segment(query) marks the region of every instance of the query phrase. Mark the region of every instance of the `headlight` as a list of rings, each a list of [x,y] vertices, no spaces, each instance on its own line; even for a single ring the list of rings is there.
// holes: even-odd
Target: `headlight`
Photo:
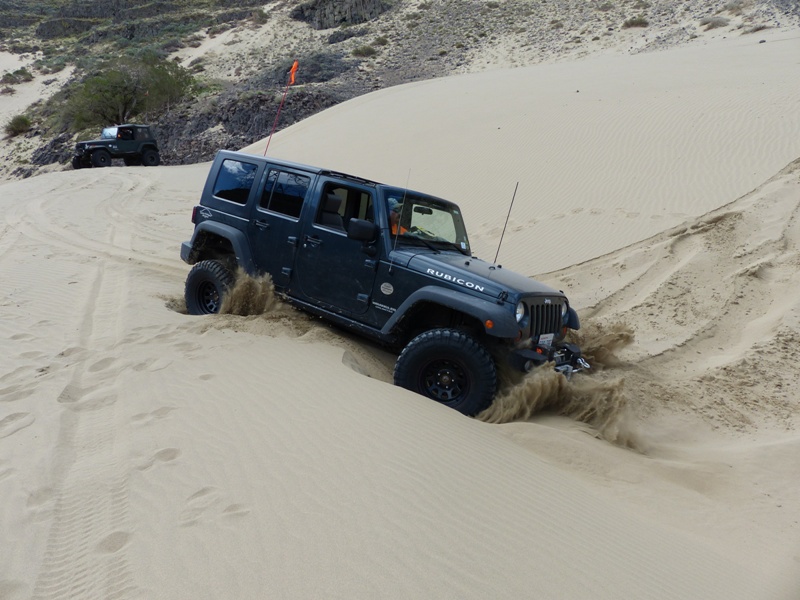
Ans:
[[[566,317],[568,310],[568,306],[566,302],[561,305],[561,311],[562,319]]]
[[[524,302],[519,302],[516,307],[516,320],[519,324],[525,316],[526,312],[526,307]]]

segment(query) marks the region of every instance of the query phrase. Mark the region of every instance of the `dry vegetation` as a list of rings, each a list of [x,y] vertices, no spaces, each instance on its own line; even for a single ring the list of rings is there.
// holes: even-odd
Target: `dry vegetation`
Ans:
[[[298,81],[303,106],[287,107],[288,124],[337,102],[373,90],[411,81],[501,67],[525,66],[547,61],[575,59],[604,49],[632,53],[652,51],[731,31],[745,35],[765,28],[789,26],[800,22],[800,7],[784,0],[603,0],[565,0],[556,2],[461,0],[350,1],[360,11],[346,13],[348,3],[319,0],[312,2],[231,3],[196,0],[172,3],[164,15],[151,15],[149,3],[130,7],[126,30],[110,8],[92,5],[92,15],[72,14],[85,4],[65,3],[46,19],[35,20],[37,2],[27,0],[21,10],[0,0],[0,50],[25,57],[25,69],[2,73],[0,96],[12,96],[30,78],[40,79],[74,66],[79,77],[91,68],[92,56],[135,56],[143,51],[154,52],[178,61],[200,80],[200,94],[183,107],[175,107],[158,121],[176,144],[172,162],[208,159],[205,155],[182,150],[184,133],[195,140],[202,130],[211,132],[201,146],[209,152],[215,147],[242,147],[265,133],[249,127],[242,129],[235,115],[227,116],[241,98],[260,99],[259,110],[272,110],[265,102],[282,86],[288,66],[296,57],[302,61]],[[29,147],[49,143],[58,133],[40,103],[18,114],[1,114],[4,127],[14,116],[25,116],[33,124],[26,136],[42,136]],[[4,161],[0,176],[28,176],[40,168],[17,169],[26,160],[21,154],[18,161]],[[226,115],[223,136],[217,123],[208,122],[206,114]],[[194,132],[180,131],[173,120],[194,121]],[[83,32],[87,18],[95,25]],[[14,152],[14,142],[1,152]]]

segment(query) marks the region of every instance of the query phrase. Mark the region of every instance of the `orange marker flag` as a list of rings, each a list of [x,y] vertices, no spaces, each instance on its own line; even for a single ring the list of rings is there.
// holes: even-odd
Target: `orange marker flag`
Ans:
[[[290,70],[289,80],[286,86],[279,106],[277,112],[276,117],[265,148],[264,155],[266,156],[272,136],[277,126],[280,113],[285,101],[289,87],[295,83],[295,77],[298,67],[299,61],[295,60]]]

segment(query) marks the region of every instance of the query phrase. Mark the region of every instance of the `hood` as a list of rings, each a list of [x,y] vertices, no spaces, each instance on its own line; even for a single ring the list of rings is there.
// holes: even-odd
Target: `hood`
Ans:
[[[115,140],[111,140],[105,139],[107,140],[99,139],[94,139],[92,140],[86,140],[80,141],[76,143],[76,146],[86,146],[92,144],[105,143],[109,141],[113,141]]]
[[[564,297],[563,293],[523,275],[473,257],[468,257],[454,253],[444,252],[440,253],[419,253],[409,257],[408,268],[417,272],[473,290],[497,299],[504,291],[510,299],[533,295],[545,295],[557,297]]]

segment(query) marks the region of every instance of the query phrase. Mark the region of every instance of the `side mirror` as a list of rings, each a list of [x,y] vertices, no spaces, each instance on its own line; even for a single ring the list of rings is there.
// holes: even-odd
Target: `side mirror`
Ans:
[[[374,223],[360,219],[352,218],[349,222],[347,230],[347,238],[356,240],[367,243],[372,242],[377,238],[379,230],[378,226]]]

